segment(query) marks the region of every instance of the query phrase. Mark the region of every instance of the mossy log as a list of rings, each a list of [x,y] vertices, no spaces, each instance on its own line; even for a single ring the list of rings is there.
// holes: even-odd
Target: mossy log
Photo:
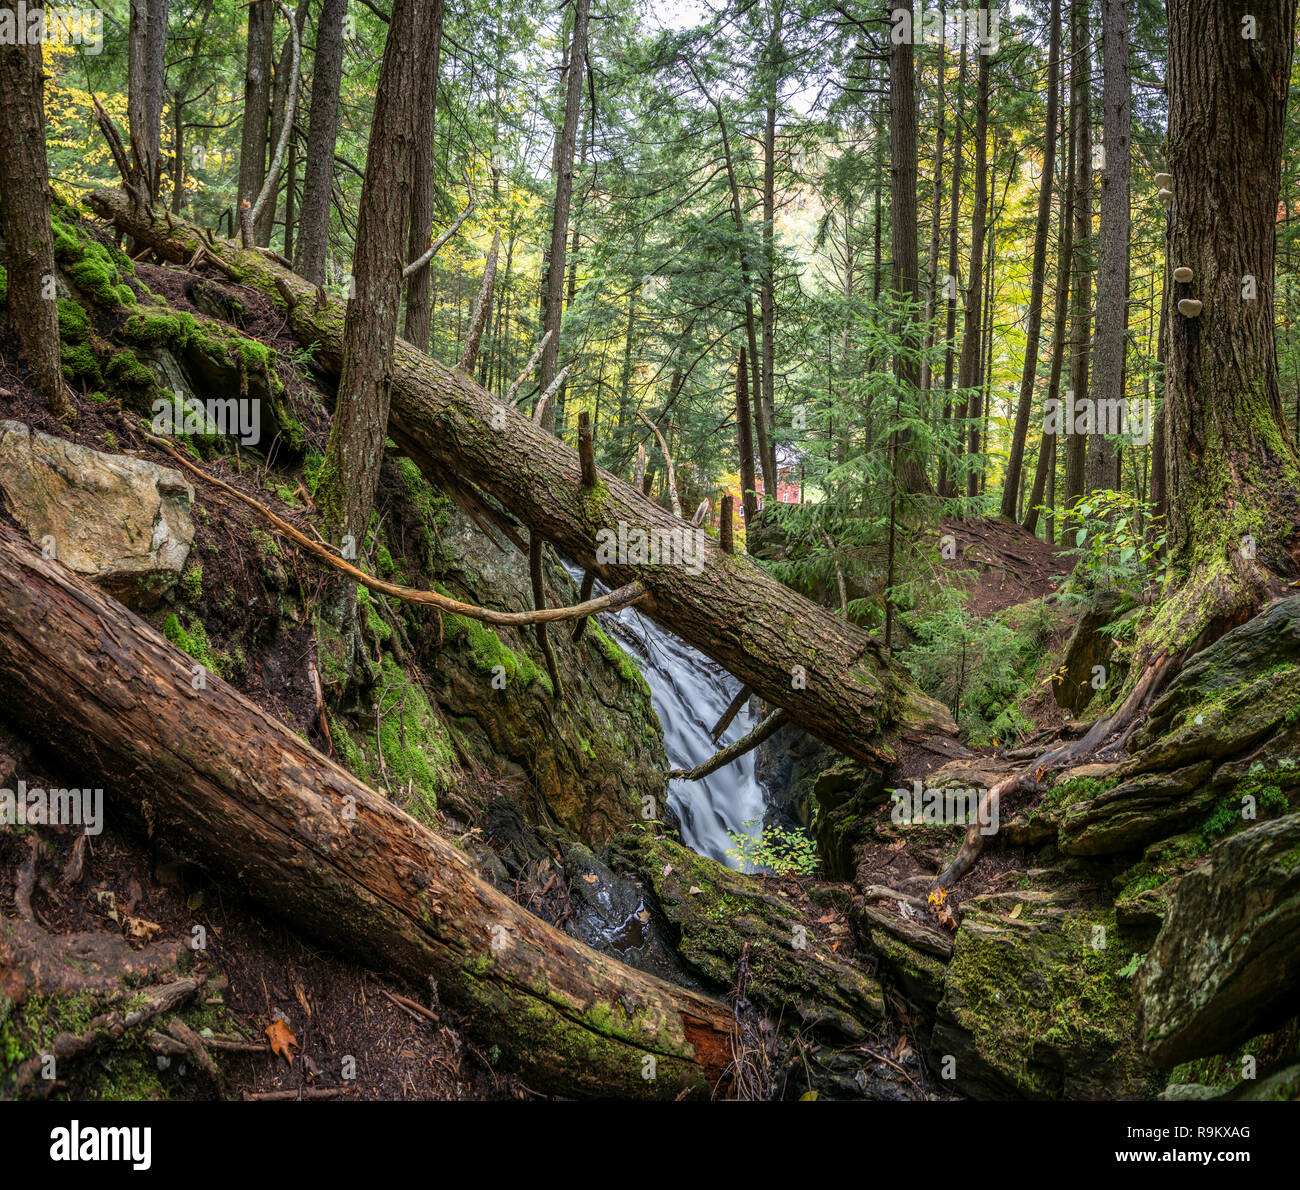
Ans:
[[[669,1098],[722,1092],[731,1052],[732,1014],[721,1001],[667,983],[601,955],[546,924],[476,877],[466,857],[211,674],[196,673],[195,663],[120,604],[35,550],[18,532],[0,525],[0,712],[29,737],[43,741],[84,784],[105,784],[110,821],[142,820],[151,835],[343,955],[423,988],[433,979],[443,1000],[466,1016],[471,1033],[512,1055],[529,1086],[561,1094]]]
[[[805,729],[849,755],[870,763],[892,761],[894,735],[927,736],[956,734],[947,709],[923,695],[869,634],[779,583],[749,559],[725,553],[705,532],[666,512],[614,475],[599,470],[594,486],[582,485],[579,454],[473,381],[398,340],[388,432],[400,449],[431,474],[451,473],[496,498],[536,536],[548,540],[613,589],[638,579],[648,591],[639,608],[704,652]],[[294,332],[327,371],[340,371],[345,306],[261,254],[243,251],[230,242],[201,235],[199,228],[176,219],[166,224],[134,210],[122,191],[100,190],[91,195],[92,208],[163,258],[183,265],[199,251],[283,309]],[[679,543],[692,533],[690,557],[645,564],[597,557],[601,530],[617,535],[621,526],[655,541]]]

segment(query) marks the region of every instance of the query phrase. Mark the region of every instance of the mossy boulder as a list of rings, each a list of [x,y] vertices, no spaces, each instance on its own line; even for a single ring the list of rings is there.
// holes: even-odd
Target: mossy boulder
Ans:
[[[1142,1058],[1133,988],[1123,971],[1130,956],[1112,914],[1103,910],[1028,910],[1019,921],[968,910],[958,931],[931,1042],[931,1061],[942,1077],[946,1067],[956,1090],[975,1098],[1091,1099],[1142,1098],[1154,1091],[1150,1073]]]
[[[1140,970],[1139,983],[1146,1047],[1152,1061],[1166,1066],[1223,1050],[1294,1015],[1300,976],[1300,814],[1292,814],[1246,829],[1214,847],[1206,864],[1184,876],[1171,897],[1168,918]]]
[[[736,981],[739,960],[747,944],[751,980],[747,993],[773,1019],[796,1020],[809,1027],[830,1029],[849,1040],[863,1040],[884,1018],[883,989],[861,964],[841,955],[815,936],[813,913],[771,889],[764,878],[742,874],[695,853],[668,836],[644,828],[621,838],[613,853],[620,862],[634,867],[652,890],[658,907],[668,925],[670,942],[689,967],[716,986],[729,989]]]

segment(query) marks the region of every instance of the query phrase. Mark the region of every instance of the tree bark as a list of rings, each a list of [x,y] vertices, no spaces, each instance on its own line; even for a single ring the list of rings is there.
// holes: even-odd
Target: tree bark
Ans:
[[[325,282],[330,210],[344,45],[344,23],[348,0],[324,0],[317,26],[303,192],[295,270],[317,286]]]
[[[1017,410],[1004,482],[1000,514],[1005,519],[1015,519],[1017,493],[1021,485],[1021,475],[1037,371],[1046,266],[1047,242],[1051,219],[1051,193],[1054,176],[1058,115],[1058,87],[1061,29],[1060,0],[1052,0],[1050,22],[1047,80],[1047,109],[1031,278],[1031,291],[1027,322],[1025,351]]]
[[[1163,610],[1164,627],[1193,640],[1246,618],[1269,596],[1269,575],[1294,576],[1300,556],[1300,463],[1281,409],[1274,327],[1275,238],[1296,0],[1270,0],[1251,8],[1258,36],[1245,38],[1241,15],[1225,0],[1172,0],[1169,6],[1169,171],[1174,177],[1170,243],[1171,265],[1192,269],[1192,282],[1174,283],[1169,316],[1165,441],[1171,565],[1189,576]],[[1198,314],[1178,307],[1188,298],[1204,303]]]
[[[723,1002],[670,984],[601,955],[538,919],[477,877],[461,852],[361,783],[214,675],[196,690],[194,661],[102,592],[41,555],[14,530],[0,526],[0,706],[15,724],[109,786],[109,805],[232,887],[353,960],[424,989],[433,978],[443,999],[472,1020],[473,1034],[511,1054],[530,1086],[567,1095],[649,1097],[708,1096],[720,1085],[730,1058],[731,1011]]]
[[[919,394],[921,378],[919,361],[916,357],[921,340],[917,319],[920,307],[917,236],[917,202],[918,164],[914,50],[910,39],[892,40],[889,59],[892,289],[897,300],[911,304],[897,328],[908,349],[894,359],[894,374],[902,385]],[[924,468],[909,449],[910,431],[898,431],[896,445],[896,479],[906,493],[928,492],[930,486]],[[905,10],[910,14],[913,0],[906,0]]]
[[[569,218],[572,198],[573,173],[582,90],[586,67],[587,37],[591,0],[575,0],[575,16],[567,72],[564,116],[555,161],[556,192],[552,211],[551,234],[543,293],[543,330],[551,335],[545,346],[540,363],[539,384],[544,393],[554,380],[558,370]],[[553,401],[543,412],[542,426],[553,433],[555,425],[555,405]]]
[[[136,171],[135,179],[147,192],[150,202],[157,200],[161,161],[161,126],[163,106],[168,0],[131,0],[129,12],[128,87],[128,116],[129,134],[138,158],[133,157]]]
[[[62,372],[56,294],[43,98],[44,74],[40,42],[5,46],[0,51],[0,91],[6,96],[7,112],[0,135],[0,226],[3,230],[9,324],[15,329],[34,382],[49,411],[59,417],[68,409]],[[17,20],[16,0],[6,0],[5,5]]]
[[[1084,409],[1089,396],[1089,344],[1091,325],[1091,256],[1092,186],[1090,85],[1091,65],[1089,22],[1089,0],[1072,0],[1071,27],[1071,101],[1072,127],[1075,140],[1075,184],[1072,202],[1074,214],[1073,252],[1073,301],[1070,385],[1075,410]],[[1064,426],[1066,448],[1065,503],[1070,508],[1086,490],[1086,434],[1076,433],[1073,423]]]
[[[762,183],[763,227],[762,231],[763,265],[760,292],[760,315],[762,339],[761,395],[757,415],[763,425],[764,453],[763,468],[772,477],[779,477],[775,449],[775,331],[776,309],[775,286],[776,256],[774,234],[775,226],[775,162],[776,124],[782,48],[781,40],[785,11],[781,0],[772,3],[772,22],[763,62],[765,100],[763,146],[763,178]]]
[[[1072,189],[1076,160],[1074,139],[1068,124],[1063,130],[1064,142],[1062,146],[1066,161],[1058,222],[1058,245],[1053,338],[1046,404],[1050,406],[1060,398],[1060,384],[1069,325],[1069,307],[1073,228],[1073,221],[1069,199]],[[1050,543],[1054,537],[1055,478],[1060,429],[1053,433],[1048,432],[1045,420],[1034,481],[1023,523],[1024,529],[1036,533],[1039,506],[1046,496],[1047,517],[1046,538]]]
[[[639,608],[714,659],[773,704],[789,710],[793,721],[847,754],[876,764],[893,757],[897,731],[944,734],[956,731],[946,709],[924,696],[868,634],[787,588],[745,558],[727,555],[701,530],[694,562],[679,549],[681,565],[645,565],[616,556],[597,562],[598,532],[617,534],[620,524],[670,542],[692,527],[653,504],[620,479],[604,471],[594,492],[582,489],[577,453],[463,376],[398,341],[393,368],[391,416],[386,430],[402,451],[433,475],[448,472],[492,495],[535,532],[614,589],[639,577],[648,592]],[[343,306],[331,298],[318,308],[315,289],[262,255],[219,240],[206,250],[237,270],[243,282],[262,290],[283,310],[300,341],[311,344],[319,364],[336,375],[343,363]],[[97,212],[146,242],[169,261],[188,262],[201,242],[197,227],[177,220],[170,230],[133,215],[121,191],[96,191],[90,199]]]
[[[968,449],[972,462],[967,479],[967,495],[972,498],[978,494],[979,474],[972,463],[979,450],[979,422],[981,403],[978,388],[981,380],[979,368],[980,357],[982,292],[988,196],[987,160],[989,89],[989,54],[980,52],[978,64],[975,136],[975,165],[970,272],[966,293],[961,360],[958,385],[969,393],[965,406],[965,416],[970,419]]]
[[[276,10],[273,0],[255,0],[248,9],[248,33],[244,95],[244,116],[241,134],[241,146],[238,181],[238,205],[256,203],[266,175],[269,126],[272,96],[273,28]],[[269,241],[258,239],[257,243],[264,244]]]
[[[1125,0],[1101,0],[1103,48],[1103,146],[1098,254],[1096,329],[1094,343],[1095,369],[1092,395],[1100,410],[1108,402],[1124,402],[1129,259],[1130,145],[1131,98],[1127,8]],[[1116,439],[1107,435],[1100,416],[1088,446],[1087,489],[1116,489]],[[1126,408],[1122,403],[1109,408]]]
[[[391,17],[377,91],[360,203],[353,268],[355,295],[347,302],[338,392],[316,498],[332,541],[343,546],[345,558],[361,556],[368,530],[384,449],[392,386],[393,351],[396,340],[405,242],[409,228],[412,184],[411,170],[420,129],[419,82],[427,57],[433,53],[433,6],[425,0],[397,0]],[[349,642],[348,659],[360,661],[355,630],[355,583],[342,583],[338,620]]]
[[[419,105],[422,122],[413,169],[414,183],[407,249],[407,260],[416,260],[430,244],[435,206],[435,147],[437,102],[441,57],[441,46],[445,0],[432,0],[434,5],[435,45],[419,81],[420,92]],[[426,266],[412,274],[406,283],[406,308],[403,337],[422,351],[428,351],[431,344],[432,320],[432,269]]]
[[[951,392],[954,380],[957,297],[957,283],[959,272],[959,225],[964,129],[963,109],[967,74],[966,42],[964,38],[959,51],[958,84],[954,100],[954,148],[948,234],[948,272],[945,284],[947,294],[946,309],[944,385],[944,427],[945,449],[949,440],[948,425],[954,414]],[[939,494],[944,497],[956,496],[956,477],[955,460],[961,454],[959,442],[954,455],[953,474],[949,474],[948,454],[946,449],[941,452],[939,479]]]
[[[742,507],[746,531],[757,522],[757,501],[755,469],[745,350],[741,347],[736,369],[735,402],[740,477],[742,493]]]

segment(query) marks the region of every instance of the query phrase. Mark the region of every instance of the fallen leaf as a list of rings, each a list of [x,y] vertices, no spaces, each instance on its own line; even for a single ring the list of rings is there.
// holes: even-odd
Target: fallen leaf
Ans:
[[[264,1030],[273,1053],[284,1057],[292,1067],[293,1058],[290,1048],[299,1044],[284,1018],[280,1017],[273,1021],[271,1025]]]
[[[1023,902],[1018,902],[1009,914],[1010,918],[1015,919],[1020,917],[1023,907]]]
[[[835,920],[835,913],[832,911],[817,919],[818,924],[829,924]]]
[[[650,914],[648,910],[642,909],[636,915],[638,920],[644,923],[648,923],[650,919]]]
[[[586,874],[582,877],[585,883],[592,884],[597,883],[598,877],[594,874]]]
[[[96,890],[96,899],[99,904],[108,906],[106,912],[108,917],[115,922],[120,921],[116,909],[116,901],[115,894],[110,890]]]
[[[804,1093],[799,1097],[799,1101],[817,1101],[819,1098],[819,1093],[813,1089]]]
[[[127,916],[124,923],[128,939],[144,943],[148,942],[156,935],[162,932],[162,926],[157,923],[140,918]]]

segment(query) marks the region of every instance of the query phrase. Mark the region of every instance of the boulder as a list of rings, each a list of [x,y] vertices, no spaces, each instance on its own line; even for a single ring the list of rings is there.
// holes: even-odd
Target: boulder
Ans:
[[[180,576],[193,542],[194,528],[190,513],[195,491],[178,471],[126,455],[111,455],[36,431],[18,421],[0,421],[0,485],[6,509],[44,551],[127,605],[143,611],[155,607]]]
[[[1246,829],[1214,847],[1208,863],[1185,875],[1171,898],[1167,919],[1140,971],[1138,985],[1148,1057],[1161,1066],[1171,1066],[1196,1057],[1218,1053],[1295,1015],[1300,977],[1300,814],[1292,814]]]

